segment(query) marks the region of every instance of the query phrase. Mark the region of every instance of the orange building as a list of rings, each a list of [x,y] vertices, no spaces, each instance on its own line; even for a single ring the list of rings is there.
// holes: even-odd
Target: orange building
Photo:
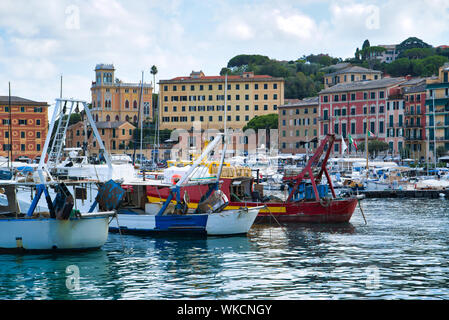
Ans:
[[[36,156],[40,156],[44,145],[48,129],[48,104],[45,102],[37,102],[14,96],[11,97],[11,111],[9,108],[9,96],[0,96],[0,155],[6,157],[10,157],[10,147],[12,143],[12,161],[23,155],[33,160]],[[10,110],[12,121],[10,126]]]
[[[95,69],[96,81],[92,83],[91,91],[92,99],[92,105],[91,112],[95,121],[100,122],[128,121],[136,124],[138,120],[139,103],[142,102],[143,114],[143,120],[152,120],[152,84],[143,83],[143,94],[141,98],[141,85],[138,83],[124,83],[115,77],[115,67],[111,64],[98,64]]]
[[[117,121],[109,122],[103,121],[105,122],[97,122],[96,125],[105,147],[109,153],[122,153],[127,150],[131,149],[130,144],[133,138],[133,133],[135,128],[131,123],[124,121]],[[89,134],[88,139],[85,135],[84,122],[80,121],[67,128],[66,143],[66,148],[82,148],[84,142],[87,142],[87,147],[90,155],[99,156],[99,145],[97,141],[95,141],[93,134]],[[88,127],[88,132],[92,131],[89,125]]]

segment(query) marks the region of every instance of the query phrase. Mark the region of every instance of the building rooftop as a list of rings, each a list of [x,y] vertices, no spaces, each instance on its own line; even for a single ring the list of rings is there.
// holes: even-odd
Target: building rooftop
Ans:
[[[290,99],[293,100],[298,100],[296,101],[290,101],[287,103],[283,105],[279,106],[279,108],[283,108],[296,107],[305,106],[318,105],[319,103],[319,97],[317,96],[315,97],[311,97],[305,98],[301,100],[297,99]]]
[[[401,77],[399,78],[386,78],[375,80],[366,80],[358,81],[347,83],[341,83],[320,91],[319,94],[335,93],[339,92],[356,91],[383,88],[400,84],[406,81],[406,79]]]
[[[14,105],[21,105],[40,106],[49,106],[48,103],[44,102],[38,102],[23,98],[15,96],[11,96],[11,104]],[[5,105],[7,105],[9,102],[9,96],[0,96],[0,104]]]
[[[189,83],[190,82],[225,82],[225,76],[205,76],[202,71],[198,72],[192,71],[191,76],[186,76],[176,77],[169,80],[160,80],[159,84],[160,83],[183,82]],[[285,80],[282,78],[275,78],[271,76],[267,75],[255,75],[251,72],[245,72],[241,75],[228,75],[227,77],[228,81],[256,81],[265,80],[270,81],[274,80],[281,81]]]
[[[403,92],[406,94],[410,93],[425,92],[427,84],[426,86],[425,78],[423,83],[420,83],[412,86],[408,86],[403,88]]]
[[[95,71],[100,70],[113,70],[111,71],[115,70],[114,65],[112,64],[97,64],[95,68]]]
[[[327,74],[324,76],[331,76],[348,73],[366,73],[377,74],[381,74],[382,72],[378,70],[374,70],[365,68],[358,66],[349,66],[345,68],[342,68],[332,73]]]
[[[103,121],[101,122],[96,122],[96,125],[98,129],[117,128],[121,127],[122,125],[128,123],[133,127],[135,126],[126,121]]]

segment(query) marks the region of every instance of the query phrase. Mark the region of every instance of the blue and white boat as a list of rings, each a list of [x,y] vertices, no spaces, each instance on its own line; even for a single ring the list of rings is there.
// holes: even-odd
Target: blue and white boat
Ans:
[[[219,134],[207,147],[201,155],[175,185],[166,184],[162,181],[142,181],[131,185],[127,183],[127,188],[131,187],[137,201],[145,197],[145,185],[157,185],[162,188],[171,188],[171,194],[165,202],[155,203],[138,203],[134,206],[124,206],[118,209],[118,222],[120,226],[111,224],[109,230],[113,232],[121,231],[125,233],[169,233],[177,235],[191,234],[193,233],[211,236],[224,236],[246,234],[253,224],[259,212],[264,206],[249,208],[244,207],[232,210],[223,210],[228,204],[228,199],[219,189],[219,182],[220,173],[212,180],[188,181],[191,175],[204,159],[222,139],[223,135]],[[209,189],[196,209],[190,208],[188,198],[181,199],[181,186],[193,185],[209,184]],[[141,207],[145,207],[145,211],[142,211]]]

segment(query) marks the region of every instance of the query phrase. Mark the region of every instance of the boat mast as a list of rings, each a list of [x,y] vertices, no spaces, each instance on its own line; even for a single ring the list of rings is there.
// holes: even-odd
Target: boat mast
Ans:
[[[368,149],[368,115],[367,113],[366,120],[366,130],[365,143],[366,161],[366,177],[368,180],[369,174],[369,156]]]
[[[8,158],[8,167],[11,163],[11,169],[12,167],[12,155],[13,157],[12,150],[12,118],[11,99],[11,86],[9,81],[9,96],[8,100],[9,112],[9,148],[8,148],[10,156]]]
[[[143,86],[144,80],[144,71],[142,71],[142,75],[141,90],[139,99],[140,99],[139,107],[140,121],[140,129],[141,127],[140,136],[140,155],[141,167],[142,165],[142,159],[143,151],[142,153],[143,135],[143,116],[142,112],[143,112],[142,108],[143,98],[143,94],[144,84]]]
[[[227,147],[227,111],[226,113],[227,107],[227,72],[225,76],[224,104],[224,141],[221,158],[219,168],[217,174],[217,185],[216,187],[218,191],[219,186],[219,182],[222,171],[225,155]]]

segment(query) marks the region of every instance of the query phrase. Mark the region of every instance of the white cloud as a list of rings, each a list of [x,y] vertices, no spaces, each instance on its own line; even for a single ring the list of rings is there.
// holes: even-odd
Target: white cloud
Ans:
[[[306,40],[310,39],[316,35],[317,27],[316,23],[311,17],[301,14],[295,14],[287,16],[281,16],[279,12],[276,15],[276,21],[278,29],[281,31],[299,38],[299,39]]]
[[[208,75],[217,74],[230,58],[238,54],[247,53],[263,54],[275,59],[290,60],[313,53],[326,53],[344,58],[352,56],[356,47],[360,47],[365,39],[369,39],[372,45],[398,43],[410,36],[416,36],[434,45],[448,44],[447,35],[449,31],[449,2],[445,0],[430,0],[426,2],[414,0],[390,1],[347,0],[337,1],[260,0],[256,1],[193,1],[185,2],[178,0],[152,1],[98,0],[87,1],[73,0],[0,0],[0,78],[12,81],[16,91],[31,99],[43,99],[51,102],[59,93],[59,74],[64,74],[65,91],[72,97],[90,100],[90,86],[94,76],[94,68],[97,63],[115,63],[117,77],[128,82],[138,82],[144,69],[147,81],[153,81],[148,69],[154,64],[160,70],[157,79],[166,79],[181,75],[187,75],[193,70],[202,70]],[[378,26],[373,18],[373,4],[379,11]],[[72,14],[79,14],[79,28],[70,28],[77,19]],[[80,10],[66,10],[73,5]],[[0,88],[0,94],[4,93],[5,88]]]

